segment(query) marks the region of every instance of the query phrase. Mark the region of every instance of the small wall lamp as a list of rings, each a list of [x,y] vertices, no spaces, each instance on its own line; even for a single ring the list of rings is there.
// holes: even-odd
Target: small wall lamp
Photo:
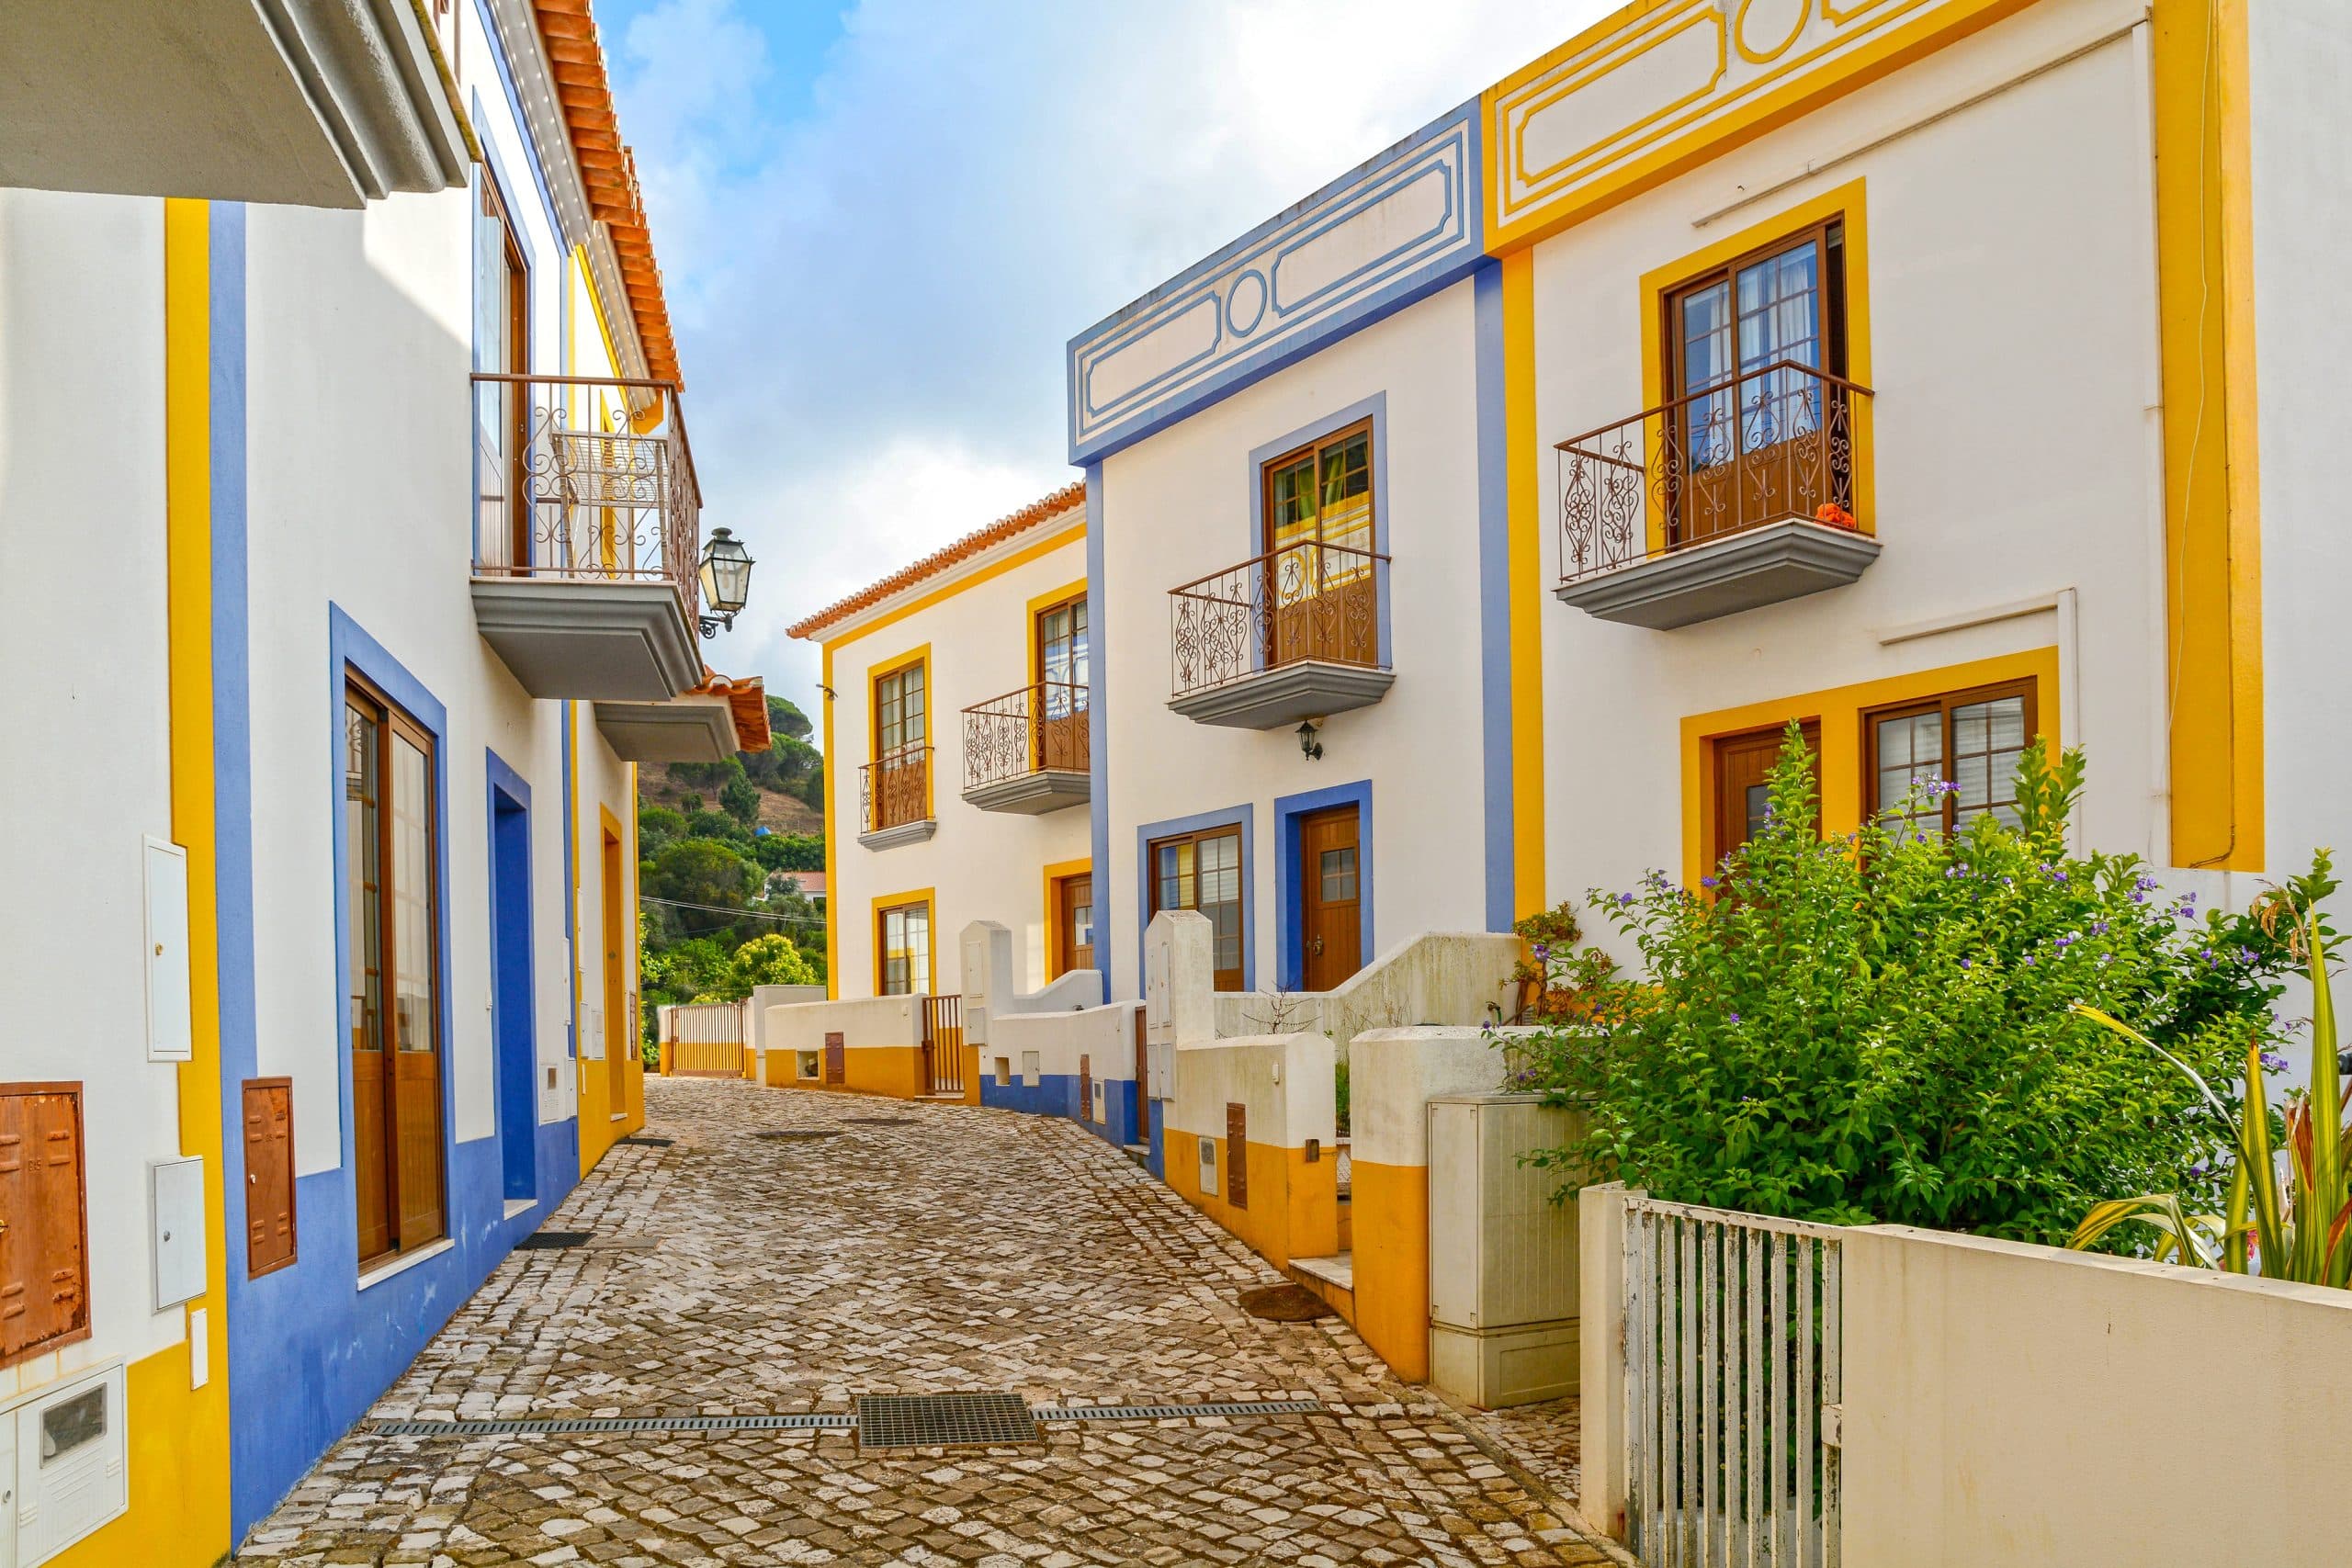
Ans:
[[[698,616],[699,629],[705,637],[713,637],[722,625],[730,630],[735,615],[744,607],[748,598],[748,581],[754,562],[741,542],[733,537],[729,528],[718,527],[707,543],[699,564],[698,580],[703,601],[711,613]]]
[[[1323,755],[1323,748],[1318,739],[1319,729],[1315,719],[1309,718],[1301,723],[1296,732],[1303,756],[1309,761],[1320,760]]]

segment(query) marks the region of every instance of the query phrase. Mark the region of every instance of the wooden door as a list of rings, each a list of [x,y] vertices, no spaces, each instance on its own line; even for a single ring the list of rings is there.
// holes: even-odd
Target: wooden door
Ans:
[[[1263,471],[1264,580],[1261,588],[1267,619],[1265,663],[1272,668],[1306,660],[1370,665],[1379,662],[1374,548],[1377,534],[1374,511],[1372,433],[1369,423],[1352,426],[1268,464]]]
[[[1308,991],[1329,991],[1356,973],[1362,964],[1361,849],[1359,807],[1350,806],[1315,813],[1301,819],[1299,828],[1302,926],[1303,988]]]
[[[1713,801],[1709,844],[1709,865],[1719,868],[1724,857],[1744,845],[1762,827],[1769,800],[1768,774],[1779,753],[1785,731],[1780,727],[1722,739],[1712,741],[1714,767]],[[1819,722],[1808,719],[1803,726],[1804,740],[1813,759],[1815,821],[1819,811]]]
[[[1133,1012],[1134,1056],[1134,1079],[1136,1086],[1136,1122],[1135,1143],[1147,1145],[1149,1140],[1151,1093],[1146,1013],[1139,1005]]]
[[[623,961],[626,945],[623,913],[624,868],[619,840],[610,829],[602,831],[602,914],[607,1115],[620,1115],[627,1111],[627,1063],[628,1054],[638,1048],[638,1042],[628,1032]]]
[[[845,1034],[842,1032],[827,1032],[824,1036],[822,1066],[823,1071],[822,1082],[827,1087],[845,1087],[846,1071]]]
[[[394,1250],[389,1148],[391,1122],[385,1012],[383,874],[385,823],[381,759],[382,711],[354,696],[347,701],[345,809],[346,821],[347,972],[357,1255],[362,1264]]]
[[[1246,1209],[1248,1205],[1248,1142],[1246,1104],[1229,1101],[1227,1106],[1227,1147],[1226,1200],[1234,1209]]]
[[[442,1066],[437,1007],[437,927],[435,916],[435,855],[430,738],[402,715],[393,710],[389,722],[390,809],[386,811],[390,890],[388,904],[391,1088],[394,1152],[394,1206],[397,1247],[408,1252],[444,1235]]]
[[[1086,732],[1089,671],[1088,602],[1080,598],[1039,613],[1035,625],[1035,654],[1039,682],[1033,694],[1035,748],[1034,765],[1040,771],[1085,771],[1090,764]]]
[[[1096,966],[1093,930],[1093,912],[1091,874],[1060,878],[1057,884],[1058,924],[1055,976]]]
[[[297,1233],[290,1128],[290,1078],[276,1077],[246,1080],[243,1086],[243,1132],[249,1277],[256,1277],[290,1265],[297,1259]]]
[[[90,1329],[81,1092],[78,1083],[12,1084],[0,1090],[0,1365],[13,1362],[34,1351],[88,1337]]]

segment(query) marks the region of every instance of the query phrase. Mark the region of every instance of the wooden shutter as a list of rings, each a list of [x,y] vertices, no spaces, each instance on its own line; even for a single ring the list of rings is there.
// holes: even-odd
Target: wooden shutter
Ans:
[[[243,1085],[244,1151],[249,1277],[257,1277],[295,1263],[298,1255],[290,1122],[290,1078],[277,1077],[245,1080]]]
[[[1090,1122],[1092,1119],[1091,1108],[1092,1077],[1091,1067],[1091,1055],[1082,1054],[1080,1059],[1080,1120]]]
[[[21,1084],[0,1087],[0,1365],[87,1336],[90,1332],[80,1085],[71,1084]]]
[[[1227,1107],[1227,1155],[1226,1194],[1228,1203],[1235,1209],[1246,1209],[1248,1205],[1248,1150],[1246,1105],[1230,1101]]]
[[[823,1059],[823,1084],[828,1087],[845,1087],[845,1035],[841,1032],[828,1032],[824,1038]]]

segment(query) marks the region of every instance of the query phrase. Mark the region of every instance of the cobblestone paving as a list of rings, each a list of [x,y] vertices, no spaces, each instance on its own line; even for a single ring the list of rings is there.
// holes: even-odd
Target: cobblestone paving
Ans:
[[[1569,1523],[1566,1505],[1439,1404],[1399,1385],[1344,1325],[1261,1323],[1238,1310],[1237,1292],[1276,1279],[1265,1265],[1115,1152],[1065,1122],[956,1106],[905,1105],[713,1081],[650,1080],[647,1133],[673,1145],[616,1147],[548,1226],[594,1231],[598,1246],[512,1255],[370,1412],[373,1420],[841,1412],[869,1393],[1015,1392],[1035,1406],[1317,1398],[1325,1415],[1048,1425],[1042,1448],[862,1452],[847,1430],[400,1438],[361,1428],[336,1447],[243,1546],[238,1563],[456,1565],[873,1563],[1018,1565],[1260,1563],[1596,1564],[1612,1561]],[[836,1134],[797,1142],[755,1138],[775,1128]]]

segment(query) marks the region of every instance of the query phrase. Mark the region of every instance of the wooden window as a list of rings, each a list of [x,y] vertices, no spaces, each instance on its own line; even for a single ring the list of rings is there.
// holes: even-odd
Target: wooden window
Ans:
[[[1208,918],[1212,930],[1212,958],[1216,990],[1238,991],[1243,988],[1244,923],[1242,899],[1243,874],[1239,830],[1233,828],[1222,828],[1151,841],[1148,852],[1151,864],[1152,911],[1193,909]]]
[[[0,1086],[0,1366],[86,1337],[91,1335],[81,1086],[74,1083],[21,1083]]]
[[[439,923],[432,736],[356,678],[346,686],[345,728],[346,898],[357,1238],[361,1266],[429,1244],[445,1235],[437,960]]]
[[[475,371],[518,376],[528,371],[528,265],[498,185],[485,165],[480,178],[473,247],[475,318],[473,333]],[[481,538],[486,563],[526,572],[534,563],[531,535],[532,515],[519,458],[527,446],[528,400],[524,384],[493,381],[477,386]],[[504,560],[492,554],[504,544]]]
[[[1783,517],[1809,517],[1832,503],[1851,513],[1852,489],[1843,389],[1830,379],[1847,374],[1847,341],[1843,223],[1833,218],[1686,280],[1665,295],[1666,389],[1669,404],[1668,523],[1672,544],[1688,544]]]
[[[1747,842],[1762,826],[1769,801],[1768,773],[1778,759],[1786,730],[1782,725],[1739,735],[1717,738],[1709,742],[1713,771],[1707,861],[1711,868],[1720,865],[1724,858]],[[1802,725],[1803,739],[1813,761],[1815,821],[1819,826],[1820,796],[1820,726],[1816,719],[1806,719]]]
[[[1035,696],[1035,766],[1041,770],[1083,771],[1091,754],[1083,730],[1089,706],[1090,651],[1088,603],[1082,596],[1039,612],[1034,620],[1035,655],[1039,684]]]
[[[884,908],[877,911],[877,994],[884,996],[928,994],[931,988],[931,908],[927,901]]]
[[[872,694],[874,750],[869,830],[875,831],[930,818],[927,660],[918,660],[875,677]]]
[[[289,1266],[297,1260],[296,1198],[290,1120],[290,1077],[247,1079],[243,1086],[243,1133],[249,1279]]]
[[[1896,813],[1902,829],[1951,833],[1972,818],[1989,813],[2012,828],[2018,825],[2016,778],[2018,764],[2037,735],[2037,691],[2031,680],[1947,694],[1870,710],[1864,715],[1865,792],[1870,814]],[[1913,784],[1950,785],[1924,797],[1911,794]]]
[[[1377,664],[1379,652],[1375,579],[1376,529],[1372,479],[1374,455],[1371,424],[1364,421],[1266,462],[1261,471],[1269,646],[1264,654],[1269,666],[1317,658],[1360,664]]]

